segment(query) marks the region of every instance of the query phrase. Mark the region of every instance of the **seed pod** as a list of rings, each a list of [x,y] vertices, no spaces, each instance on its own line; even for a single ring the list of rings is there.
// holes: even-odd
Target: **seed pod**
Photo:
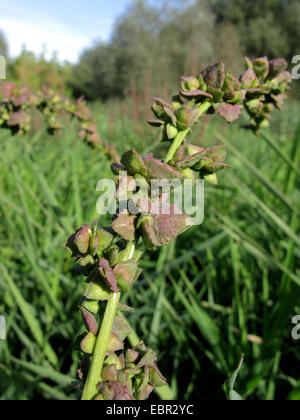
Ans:
[[[225,74],[224,63],[220,62],[212,65],[208,67],[202,72],[202,76],[205,83],[210,87],[214,88],[220,91],[223,87],[225,76]]]
[[[88,278],[89,284],[87,290],[85,294],[85,298],[88,300],[97,301],[106,301],[111,299],[112,295],[112,293],[107,286],[101,279],[99,274],[93,272],[91,276]]]
[[[263,79],[263,80],[266,79],[269,73],[269,62],[267,57],[260,57],[262,58],[258,58],[252,61],[252,67],[258,78]]]
[[[93,334],[95,336],[97,335],[98,331],[98,324],[94,316],[88,311],[85,308],[81,307],[80,308],[82,314],[82,318],[85,326],[87,330]]]
[[[83,303],[82,301],[82,306],[88,311],[94,314],[98,314],[100,310],[100,305],[98,301],[95,301],[84,299]]]
[[[74,241],[78,249],[81,254],[85,254],[88,252],[89,248],[90,239],[92,234],[92,232],[89,226],[90,225],[85,225],[77,232],[75,237],[75,241]]]
[[[117,286],[117,280],[115,274],[113,270],[110,266],[108,261],[106,259],[102,258],[101,258],[98,265],[98,269],[102,277],[110,290],[114,293],[119,293],[119,290]]]
[[[139,156],[135,149],[132,149],[131,151],[124,153],[122,157],[121,158],[121,162],[124,166],[130,175],[135,176],[133,175],[139,174],[144,177],[147,177],[148,173],[142,158]]]
[[[131,289],[133,285],[143,270],[139,269],[137,264],[131,261],[124,261],[126,262],[121,262],[114,268],[114,272],[116,276],[118,287],[120,288],[121,292],[125,292]]]
[[[81,342],[80,347],[82,352],[83,352],[86,354],[91,354],[93,353],[94,345],[95,347],[96,338],[90,331]]]
[[[184,106],[176,110],[176,114],[178,121],[177,125],[181,130],[189,128],[198,120],[199,116],[199,110],[196,108],[187,108]]]
[[[111,364],[109,365],[104,367],[102,372],[101,377],[104,382],[109,381],[117,381],[117,368],[115,364]]]
[[[149,382],[155,387],[159,387],[164,386],[167,384],[167,380],[166,379],[161,373],[158,369],[156,365],[154,365],[149,367]]]
[[[192,91],[196,90],[200,88],[200,84],[198,79],[196,77],[192,76],[188,77],[183,77],[181,78],[182,84],[181,82],[182,90],[185,91]]]

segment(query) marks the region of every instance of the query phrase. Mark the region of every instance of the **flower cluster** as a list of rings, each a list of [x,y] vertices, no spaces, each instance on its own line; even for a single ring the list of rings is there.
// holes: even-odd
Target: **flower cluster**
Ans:
[[[268,127],[274,107],[281,110],[283,102],[286,96],[286,92],[292,80],[291,74],[286,71],[288,64],[284,59],[277,59],[269,60],[265,57],[251,61],[246,57],[247,71],[241,76],[241,82],[242,88],[246,91],[245,108],[251,118],[251,127],[255,132],[260,128]]]
[[[288,64],[284,59],[275,59],[269,61],[267,57],[252,60],[246,59],[247,70],[238,80],[230,71],[226,71],[223,63],[217,63],[208,67],[198,76],[183,77],[180,92],[173,97],[171,104],[159,98],[155,98],[155,102],[152,109],[156,118],[148,121],[150,125],[162,127],[162,141],[173,141],[181,130],[189,130],[198,119],[200,113],[219,114],[229,123],[238,119],[243,105],[251,118],[251,127],[255,131],[268,125],[274,107],[280,109],[287,90],[292,80],[291,74],[286,71]]]
[[[87,282],[86,292],[80,306],[84,324],[87,331],[78,336],[75,343],[75,348],[79,350],[84,354],[78,374],[81,381],[85,383],[90,365],[90,356],[93,352],[99,330],[98,326],[103,317],[103,303],[112,299],[114,293],[129,291],[142,273],[138,265],[143,252],[136,250],[128,257],[125,241],[111,229],[92,227],[86,225],[68,239],[66,245],[71,251],[79,266],[80,272],[87,277]],[[133,311],[129,306],[119,303],[106,350],[106,358],[102,373],[99,372],[99,382],[98,386],[99,394],[96,399],[146,399],[156,386],[164,386],[166,382],[156,365],[157,357],[153,351],[145,347],[143,343],[133,349],[129,349],[124,352],[124,340],[131,331],[122,313],[128,311]]]
[[[98,400],[146,400],[152,392],[154,388],[166,385],[166,380],[157,367],[157,354],[150,349],[146,348],[145,344],[142,342],[132,349],[128,349],[118,355],[114,352],[106,359],[102,373],[102,382],[99,383],[98,388],[99,393],[96,398]]]
[[[77,120],[79,128],[79,137],[88,144],[93,147],[101,150],[112,160],[118,162],[119,158],[115,147],[106,143],[101,141],[98,132],[97,126],[93,119],[91,112],[82,98],[78,99],[75,103],[49,89],[45,88],[37,94],[33,94],[27,86],[17,87],[12,82],[0,82],[0,97],[2,101],[0,104],[0,127],[7,128],[14,134],[24,135],[25,133],[29,132],[32,126],[32,115],[35,110],[39,110],[43,116],[47,129],[50,134],[55,134],[60,133],[62,126],[62,118]]]
[[[16,88],[14,84],[9,82],[0,82],[0,94],[2,98],[2,102],[0,104],[0,127],[9,128],[13,133],[20,134],[24,134],[30,130],[31,124],[31,115],[30,111],[31,107],[35,105],[37,100],[37,97],[31,93],[28,87]]]
[[[227,168],[225,145],[204,148],[186,143],[186,137],[204,113],[219,114],[228,122],[236,121],[241,113],[242,104],[250,110],[250,95],[255,94],[264,107],[272,101],[279,103],[281,99],[279,92],[285,92],[290,80],[280,64],[282,60],[274,61],[264,72],[256,59],[239,81],[230,72],[226,72],[222,63],[218,63],[207,68],[197,77],[183,77],[180,92],[175,95],[170,103],[158,98],[154,99],[153,111],[156,118],[149,121],[150,125],[161,127],[161,140],[170,143],[170,148],[164,161],[154,158],[152,153],[142,157],[133,149],[123,154],[119,163],[113,163],[111,167],[115,178],[118,207],[110,228],[98,228],[95,224],[91,227],[86,225],[68,238],[66,245],[79,265],[80,272],[86,276],[87,288],[80,308],[87,331],[77,339],[77,346],[84,354],[78,376],[84,386],[83,399],[146,399],[155,386],[163,386],[166,382],[156,366],[157,355],[142,343],[133,349],[124,349],[124,340],[130,331],[123,312],[132,310],[119,303],[120,293],[129,291],[138,279],[141,273],[139,262],[143,252],[136,247],[142,241],[144,249],[153,250],[173,240],[191,226],[190,218],[169,201],[170,197],[154,187],[155,182],[167,181],[172,184],[174,189],[188,179],[192,184],[199,178],[216,185],[218,171]],[[270,78],[268,96],[259,84],[268,77]],[[102,339],[105,356],[102,360],[96,356],[99,348],[103,354]],[[257,119],[251,121],[254,127],[261,126],[261,121]],[[169,203],[169,211],[165,212],[160,209]],[[253,84],[248,81],[253,78]]]

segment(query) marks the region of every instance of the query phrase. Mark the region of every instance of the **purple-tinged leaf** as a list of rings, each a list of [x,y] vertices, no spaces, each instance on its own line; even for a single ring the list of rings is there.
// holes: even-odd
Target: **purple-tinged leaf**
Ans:
[[[118,234],[128,241],[133,241],[135,238],[135,226],[136,216],[127,214],[119,214],[116,220],[114,221],[112,225],[112,229]]]
[[[165,122],[163,120],[153,119],[149,119],[151,120],[147,120],[147,123],[152,126],[155,127],[162,127],[160,126],[164,125]]]
[[[181,92],[180,92],[183,97],[190,98],[190,99],[195,98],[195,99],[204,98],[213,99],[213,96],[207,92],[205,92],[201,90],[197,89],[199,90],[189,91],[185,91],[181,90]]]
[[[288,68],[288,64],[285,59],[279,58],[278,59],[274,59],[269,61],[269,79],[272,79],[276,77]]]
[[[253,69],[249,69],[242,75],[241,80],[242,86],[244,89],[248,89],[252,88],[255,81],[258,83],[256,74]]]
[[[239,105],[233,105],[225,103],[222,103],[215,106],[215,112],[223,117],[227,122],[231,123],[238,119],[241,113],[241,109]]]
[[[171,180],[178,179],[182,180],[184,177],[174,168],[169,165],[158,160],[153,158],[153,154],[151,153],[145,157],[144,162],[146,166],[148,171],[148,175],[150,179],[155,179],[160,180],[164,179]]]
[[[88,311],[85,308],[81,307],[80,308],[82,314],[82,318],[85,326],[89,333],[90,332],[96,336],[98,332],[98,325],[96,320],[94,316]]]
[[[117,381],[118,371],[117,373],[117,368],[115,364],[111,364],[109,365],[104,367],[102,371],[101,377],[104,382],[111,381]]]
[[[101,258],[98,265],[98,269],[100,273],[103,277],[107,285],[111,291],[115,293],[119,293],[119,291],[115,274],[112,268],[110,267],[109,263],[106,259],[102,258]]]

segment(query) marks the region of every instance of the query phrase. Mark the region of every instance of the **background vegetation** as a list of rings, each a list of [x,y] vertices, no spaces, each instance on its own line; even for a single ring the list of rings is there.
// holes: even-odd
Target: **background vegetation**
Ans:
[[[47,63],[43,56],[37,58],[25,51],[17,58],[10,61],[8,76],[10,80],[27,84],[32,89],[38,89],[44,84],[77,96],[83,95],[90,100],[105,100],[110,98],[127,96],[130,91],[142,95],[147,88],[152,93],[172,91],[177,84],[178,78],[183,74],[196,74],[199,69],[214,61],[221,60],[235,73],[239,73],[244,54],[252,58],[266,55],[270,57],[284,57],[290,62],[292,57],[298,54],[298,41],[300,37],[300,3],[296,0],[266,0],[262,2],[257,0],[181,0],[157,1],[135,0],[125,13],[116,21],[110,41],[106,43],[96,42],[82,53],[78,64],[72,67],[67,63],[58,63],[55,56]],[[4,36],[0,34],[0,53],[10,56]]]
[[[161,370],[169,379],[175,398],[206,400],[225,399],[222,384],[236,366],[241,354],[245,353],[245,363],[235,388],[245,397],[253,400],[300,399],[299,343],[291,338],[291,318],[300,312],[300,239],[299,213],[300,191],[300,140],[299,103],[293,98],[282,114],[276,113],[272,128],[259,138],[241,129],[238,123],[228,127],[218,120],[213,122],[204,119],[192,142],[206,146],[220,141],[227,144],[231,169],[222,174],[219,187],[206,187],[206,217],[203,225],[192,229],[175,242],[143,258],[144,274],[129,297],[123,300],[138,309],[129,319],[137,334],[159,353]],[[83,325],[76,306],[83,292],[82,276],[78,275],[63,244],[70,232],[96,218],[96,184],[99,179],[110,175],[108,159],[81,142],[72,123],[65,123],[62,135],[50,137],[44,128],[25,137],[11,136],[7,130],[0,130],[0,313],[7,317],[8,338],[0,343],[0,399],[76,399],[78,394],[69,384],[76,376],[79,355],[72,351],[72,341]],[[92,107],[101,137],[117,147],[120,152],[134,146],[143,154],[155,148],[158,156],[163,152],[152,131],[145,123],[152,94],[167,96],[181,73],[195,73],[208,62],[221,57],[238,71],[243,54],[291,57],[297,53],[300,7],[297,1],[214,0],[210,2],[187,3],[185,8],[166,7],[154,8],[139,0],[117,23],[109,44],[98,44],[85,51],[75,68],[25,53],[10,63],[11,80],[38,89],[45,83],[70,95],[85,95],[91,100],[98,100]],[[0,50],[6,48],[0,35]],[[293,93],[298,89],[294,82]]]

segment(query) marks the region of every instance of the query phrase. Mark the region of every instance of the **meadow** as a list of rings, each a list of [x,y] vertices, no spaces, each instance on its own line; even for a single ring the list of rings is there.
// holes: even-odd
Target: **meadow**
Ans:
[[[205,221],[201,226],[196,226],[159,251],[146,254],[142,261],[143,274],[130,295],[123,295],[123,301],[137,309],[128,318],[136,334],[159,353],[159,368],[168,379],[170,388],[151,398],[212,400],[225,399],[223,384],[233,371],[244,352],[245,360],[235,387],[243,397],[252,400],[300,400],[300,342],[292,339],[292,317],[300,312],[300,230],[299,221],[300,185],[300,137],[299,104],[290,100],[282,114],[277,111],[270,130],[263,130],[259,138],[241,128],[239,121],[229,128],[220,121],[204,122],[193,135],[193,143],[206,146],[219,142],[227,145],[229,170],[225,171],[218,186],[206,186]],[[92,149],[78,138],[75,125],[67,121],[60,136],[49,136],[44,128],[24,136],[11,136],[7,130],[0,129],[1,152],[0,157],[0,313],[7,319],[7,341],[0,341],[0,396],[1,400],[64,399],[77,399],[80,394],[70,385],[76,378],[79,355],[71,349],[75,335],[82,330],[82,322],[78,307],[84,284],[63,244],[70,232],[98,217],[96,209],[97,194],[96,185],[99,179],[110,176],[110,161],[98,151]],[[125,103],[95,104],[93,110],[101,138],[117,146],[119,154],[134,146],[142,154],[154,149],[159,156],[163,146],[156,139],[156,133],[146,125],[144,112],[128,99]]]

